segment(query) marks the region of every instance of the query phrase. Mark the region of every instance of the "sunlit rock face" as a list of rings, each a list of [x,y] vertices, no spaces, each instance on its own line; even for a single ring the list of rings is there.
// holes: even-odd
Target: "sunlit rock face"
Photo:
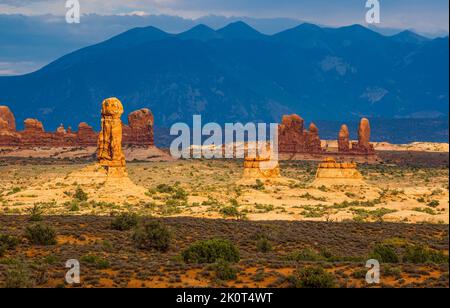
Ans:
[[[122,124],[121,117],[124,111],[122,104],[117,98],[109,98],[104,100],[102,104],[101,117],[102,115],[101,124],[102,129],[99,134],[98,141],[98,150],[97,154],[99,164],[104,167],[125,167],[125,157],[122,150]]]
[[[341,152],[349,152],[350,150],[349,128],[345,124],[341,126],[338,137],[338,151]]]
[[[62,123],[55,132],[46,132],[43,123],[36,119],[26,119],[24,122],[24,131],[16,131],[16,123],[14,115],[8,106],[0,106],[0,146],[18,146],[23,148],[44,147],[52,147],[56,148],[69,147],[97,147],[99,135],[91,126],[84,122],[80,123],[77,131],[72,131],[71,127],[65,128]],[[149,148],[154,146],[154,118],[152,112],[148,109],[140,109],[129,114],[128,119],[128,125],[122,125],[123,133],[123,137],[122,142],[125,147],[142,148]]]
[[[291,115],[284,115],[278,129],[278,133],[279,153],[318,153],[323,152],[317,126],[312,122],[308,132],[304,127],[304,120],[299,116],[295,114]]]

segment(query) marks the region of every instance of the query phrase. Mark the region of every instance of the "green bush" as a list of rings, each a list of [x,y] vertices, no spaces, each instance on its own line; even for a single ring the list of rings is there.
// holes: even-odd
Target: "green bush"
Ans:
[[[166,184],[160,184],[156,187],[156,191],[160,193],[172,193],[174,192],[174,188]]]
[[[116,217],[115,217],[111,223],[111,228],[115,230],[124,231],[130,230],[131,229],[137,226],[138,222],[138,215],[134,213],[123,213]]]
[[[256,182],[256,184],[252,186],[254,188],[252,189],[259,190],[265,190],[265,186],[263,182],[259,179],[257,179]]]
[[[30,216],[29,220],[33,222],[35,222],[42,221],[42,217],[43,211],[42,207],[37,204],[35,204],[30,210]]]
[[[154,221],[150,221],[141,226],[136,229],[132,237],[135,244],[137,248],[144,249],[154,249],[160,251],[167,251],[170,245],[172,235],[170,231],[166,226],[159,222]]]
[[[213,239],[209,240],[199,241],[191,245],[186,249],[182,252],[182,256],[183,260],[187,263],[213,263],[221,259],[225,261],[234,263],[240,260],[239,250],[230,241],[221,239]]]
[[[20,242],[19,238],[15,237],[15,236],[0,234],[0,246],[4,246],[6,249],[11,250],[15,248]]]
[[[309,267],[305,268],[297,269],[292,276],[289,277],[289,282],[290,280],[292,286],[296,288],[332,288],[336,287],[336,282],[334,276],[331,274],[326,272],[323,268],[319,267]]]
[[[50,227],[46,225],[41,223],[38,223],[33,225],[27,226],[25,235],[28,240],[33,244],[38,245],[54,245],[57,243],[56,240],[56,232]]]
[[[86,192],[85,193],[81,187],[77,187],[77,188],[73,197],[75,199],[81,202],[89,200],[88,199],[88,194]]]
[[[379,262],[386,263],[397,263],[400,261],[396,251],[395,250],[393,246],[382,244],[376,244],[370,256],[370,258],[378,260]]]
[[[261,237],[261,238],[257,240],[256,245],[257,251],[259,252],[266,253],[272,250],[272,245],[269,240],[265,237]]]
[[[215,274],[218,279],[226,281],[229,280],[233,280],[237,279],[237,270],[233,267],[230,264],[230,263],[221,259],[214,266]]]
[[[106,269],[110,267],[110,264],[108,260],[98,256],[94,255],[86,255],[81,257],[80,261],[86,264],[94,267],[98,269]]]
[[[30,288],[34,287],[35,282],[28,269],[21,262],[12,268],[9,268],[6,272],[5,278],[3,286],[5,288],[15,289],[20,288]]]
[[[0,257],[4,256],[7,250],[13,250],[20,242],[20,240],[16,237],[10,235],[6,235],[0,234]]]
[[[437,200],[434,200],[430,201],[427,205],[430,207],[435,208],[439,206],[440,204],[441,203]]]
[[[227,207],[223,207],[220,209],[220,213],[225,217],[240,217],[240,213],[239,211],[236,207],[232,206],[225,206]]]
[[[443,254],[442,252],[431,249],[426,247],[422,245],[410,245],[406,247],[405,252],[403,256],[403,262],[408,263],[419,264],[430,263],[441,264],[448,263],[448,257]]]

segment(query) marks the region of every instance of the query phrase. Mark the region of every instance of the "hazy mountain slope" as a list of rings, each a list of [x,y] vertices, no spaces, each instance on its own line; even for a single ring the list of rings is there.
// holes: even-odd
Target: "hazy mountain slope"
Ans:
[[[425,41],[386,37],[360,26],[353,26],[336,29],[323,28],[307,24],[270,36],[263,35],[243,23],[235,23],[217,31],[205,26],[199,26],[178,35],[171,35],[152,27],[133,29],[102,43],[85,48],[65,56],[32,74],[16,77],[0,77],[0,104],[10,105],[20,122],[26,117],[38,117],[52,130],[62,122],[73,126],[84,120],[97,125],[99,104],[105,97],[116,96],[123,101],[128,111],[147,106],[153,110],[158,125],[167,126],[177,121],[192,121],[192,114],[202,114],[205,121],[278,121],[282,114],[295,111],[309,120],[353,120],[362,116],[392,118],[448,115],[448,38]]]

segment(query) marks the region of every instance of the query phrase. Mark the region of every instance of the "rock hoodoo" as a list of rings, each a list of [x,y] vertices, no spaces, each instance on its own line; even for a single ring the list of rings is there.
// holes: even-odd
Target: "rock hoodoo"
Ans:
[[[373,146],[370,142],[371,131],[370,124],[369,120],[366,118],[362,118],[359,125],[358,132],[358,141],[352,143],[352,147],[351,152],[356,153],[369,155],[367,154],[374,154],[375,151]]]
[[[108,171],[115,169],[122,169],[123,173],[125,170],[125,157],[122,150],[122,124],[121,117],[124,110],[121,102],[116,98],[109,98],[103,101],[101,113],[102,117],[101,124],[102,129],[99,134],[98,143],[98,151],[97,155],[99,164]]]
[[[309,132],[304,129],[304,121],[299,115],[294,114],[292,115],[287,115],[282,117],[282,122],[279,126],[278,136],[279,148],[279,153],[321,153],[322,151],[320,138],[318,133],[318,129],[315,124],[311,123]]]
[[[15,118],[13,114],[7,106],[0,106],[0,131],[4,130],[6,131],[15,132],[16,130],[16,125]]]
[[[150,146],[154,145],[154,135],[153,131],[154,123],[154,119],[153,115],[150,110],[145,108],[140,110],[135,111],[129,114],[128,119],[128,125],[124,125],[123,130],[123,137],[124,141],[127,145],[140,146]]]
[[[349,152],[350,150],[350,143],[349,130],[347,126],[348,125],[343,124],[340,129],[338,137],[338,151],[341,152]]]

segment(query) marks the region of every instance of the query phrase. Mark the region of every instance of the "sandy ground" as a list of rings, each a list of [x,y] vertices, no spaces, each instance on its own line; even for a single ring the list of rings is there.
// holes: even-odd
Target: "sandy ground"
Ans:
[[[0,167],[2,175],[0,182],[0,211],[7,214],[25,214],[35,205],[43,208],[46,214],[63,214],[76,215],[85,214],[108,215],[113,211],[132,211],[143,215],[162,216],[187,216],[203,218],[221,218],[259,220],[372,221],[449,223],[448,167],[427,167],[388,165],[360,165],[359,168],[367,185],[350,186],[338,181],[322,187],[312,187],[317,164],[313,162],[282,162],[281,167],[284,182],[261,185],[237,185],[242,177],[242,161],[230,160],[181,160],[169,162],[137,162],[128,164],[129,181],[109,187],[103,182],[94,181],[90,182],[76,176],[77,172],[92,164],[62,164],[38,165],[32,164],[20,165],[6,164]],[[73,197],[78,186],[88,194],[88,201],[78,201]],[[159,187],[163,183],[166,187]]]

